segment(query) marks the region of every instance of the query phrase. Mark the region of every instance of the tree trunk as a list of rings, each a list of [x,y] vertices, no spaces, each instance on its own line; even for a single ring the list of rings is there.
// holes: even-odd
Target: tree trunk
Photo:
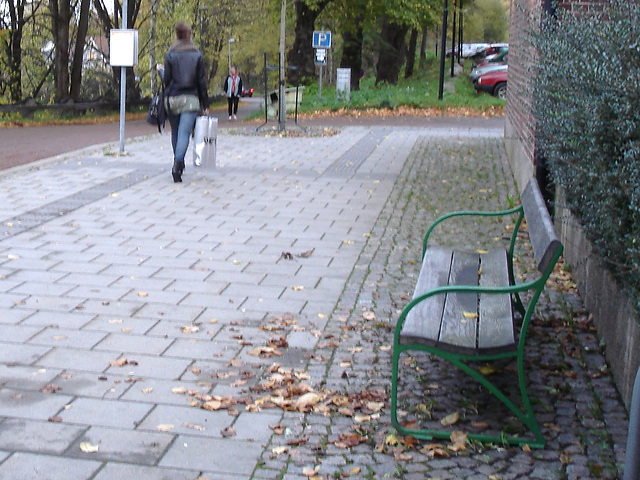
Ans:
[[[359,81],[362,68],[362,55],[363,41],[364,37],[363,32],[362,23],[360,21],[354,32],[348,30],[343,33],[343,53],[340,66],[342,68],[351,68],[351,74],[350,87],[353,92],[359,90]]]
[[[54,59],[55,65],[54,71],[56,91],[54,101],[58,103],[68,98],[69,88],[69,26],[71,15],[70,0],[50,0],[50,8],[52,19],[52,30],[55,49]]]
[[[316,7],[310,8],[304,0],[299,0],[295,2],[296,8],[296,18],[295,37],[293,45],[287,55],[287,62],[290,67],[299,67],[294,70],[287,70],[287,76],[290,83],[297,85],[315,77],[315,53],[312,44],[313,34],[315,26],[315,21],[325,7],[329,4],[331,0],[322,0],[317,3]]]
[[[406,43],[405,39],[408,29],[408,27],[391,22],[384,17],[381,35],[381,42],[376,74],[376,85],[383,81],[393,85],[397,84],[399,78],[399,74],[406,55]]]
[[[8,80],[11,103],[16,103],[23,100],[22,89],[22,51],[21,44],[23,35],[24,19],[24,1],[14,2],[8,2],[10,22],[10,27],[8,42],[6,45],[9,71],[9,82]]]
[[[84,50],[86,42],[86,37],[88,29],[90,0],[81,0],[80,13],[77,32],[71,75],[70,97],[75,101],[80,100],[82,77],[82,72],[84,61]]]
[[[22,67],[22,50],[21,46],[22,34],[22,28],[17,29],[17,30],[10,32],[10,50],[9,65],[10,69],[9,76],[9,85],[10,97],[13,104],[23,100],[22,89],[22,77],[21,73]]]
[[[405,68],[405,78],[409,78],[413,76],[417,47],[418,34],[418,30],[414,28],[411,32],[409,44],[407,60]]]
[[[423,71],[426,67],[426,52],[428,40],[427,35],[428,37],[428,30],[425,26],[422,31],[421,44],[420,48],[419,61],[419,69]]]

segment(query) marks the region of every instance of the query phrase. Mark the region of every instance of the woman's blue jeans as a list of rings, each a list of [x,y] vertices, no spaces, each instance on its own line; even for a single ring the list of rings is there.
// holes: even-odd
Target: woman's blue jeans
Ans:
[[[185,157],[189,144],[190,137],[195,125],[196,118],[198,113],[196,110],[192,112],[185,112],[177,115],[169,113],[168,116],[169,122],[171,126],[171,139],[174,156],[174,163],[180,164],[184,164]]]

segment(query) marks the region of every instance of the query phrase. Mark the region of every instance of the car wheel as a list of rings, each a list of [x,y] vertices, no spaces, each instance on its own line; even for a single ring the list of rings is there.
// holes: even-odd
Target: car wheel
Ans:
[[[506,82],[502,82],[498,84],[497,84],[494,89],[494,96],[501,99],[506,100],[507,90],[507,84]]]

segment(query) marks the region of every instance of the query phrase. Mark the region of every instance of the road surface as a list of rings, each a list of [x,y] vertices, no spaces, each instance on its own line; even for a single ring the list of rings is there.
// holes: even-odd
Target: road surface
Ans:
[[[90,146],[113,142],[118,143],[120,139],[119,121],[105,124],[13,127],[9,128],[0,128],[0,171],[39,160],[52,157]],[[471,117],[404,117],[338,117],[300,120],[299,124],[304,126],[321,125],[331,125],[335,126],[387,124],[413,126],[458,127],[462,126],[475,127],[482,125],[490,128],[504,125],[504,117],[489,118]],[[125,128],[125,137],[130,138],[151,135],[157,132],[157,127],[147,124],[145,120],[126,121]],[[239,120],[243,120],[256,111],[262,102],[262,98],[243,98],[238,111]],[[261,124],[262,120],[238,123],[229,121],[225,109],[212,112],[219,120],[220,128],[239,126],[248,127],[253,124],[257,126]],[[169,126],[167,121],[167,142],[169,142]],[[287,119],[287,125],[293,123],[293,119]],[[276,121],[270,121],[276,126]]]

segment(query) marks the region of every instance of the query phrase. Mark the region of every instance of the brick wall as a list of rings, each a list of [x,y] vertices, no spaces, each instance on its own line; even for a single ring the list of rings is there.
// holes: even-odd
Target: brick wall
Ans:
[[[537,53],[529,41],[530,33],[540,30],[545,4],[550,0],[511,0],[511,13],[509,39],[510,47],[509,60],[508,89],[505,129],[505,140],[512,169],[518,184],[523,189],[529,178],[535,174],[536,143],[535,138],[535,124],[532,114],[533,98],[532,87],[536,79],[534,66]],[[604,0],[554,0],[553,4],[559,8],[578,9],[586,11],[601,7],[608,2]]]
[[[505,130],[505,138],[511,166],[519,186],[524,187],[529,179],[534,173],[535,143],[535,126],[532,114],[532,86],[535,79],[535,73],[532,68],[536,58],[536,52],[528,40],[529,32],[537,30],[540,24],[543,4],[543,0],[512,0],[509,39],[510,46],[509,59],[508,88]]]

